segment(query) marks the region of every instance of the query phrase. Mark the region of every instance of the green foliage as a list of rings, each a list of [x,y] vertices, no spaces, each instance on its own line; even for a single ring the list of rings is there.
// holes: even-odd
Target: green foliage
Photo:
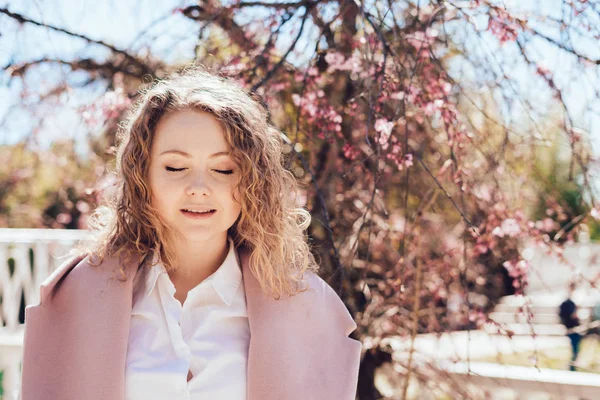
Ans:
[[[0,147],[0,160],[10,160],[0,163],[0,226],[19,228],[40,228],[44,227],[61,228],[76,228],[80,226],[80,222],[93,206],[94,199],[89,193],[99,176],[104,170],[103,166],[98,167],[98,158],[93,156],[85,160],[78,156],[74,149],[74,141],[54,142],[48,150],[31,149],[24,143]]]
[[[578,224],[572,222],[578,218],[587,216],[589,209],[584,198],[586,190],[581,178],[583,174],[579,165],[571,159],[568,143],[563,131],[555,131],[547,134],[551,140],[547,141],[548,146],[540,146],[535,149],[535,162],[531,170],[531,180],[539,189],[539,200],[532,210],[532,219],[539,220],[550,218],[557,222],[557,229],[550,233],[551,238],[559,232],[564,231],[561,237],[566,238],[570,232],[575,232],[578,228]],[[592,241],[600,238],[598,222],[591,218],[582,218],[581,222],[587,223]]]

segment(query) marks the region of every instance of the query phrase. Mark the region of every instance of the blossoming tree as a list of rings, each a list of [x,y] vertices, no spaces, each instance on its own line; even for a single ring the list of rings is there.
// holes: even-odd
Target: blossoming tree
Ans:
[[[175,7],[140,32],[129,49],[8,8],[0,8],[4,30],[37,29],[82,44],[90,51],[62,56],[13,57],[4,65],[8,82],[22,82],[22,105],[35,117],[42,104],[68,108],[64,94],[100,91],[94,99],[76,107],[89,130],[103,135],[88,135],[100,184],[87,182],[88,191],[78,188],[79,200],[93,204],[102,188],[110,183],[110,175],[102,166],[109,158],[119,120],[141,84],[192,61],[236,79],[264,101],[285,142],[289,167],[305,185],[297,200],[314,215],[309,234],[324,276],[342,297],[359,325],[354,335],[363,342],[365,350],[360,372],[359,399],[380,398],[374,380],[377,367],[392,361],[402,375],[422,378],[413,361],[413,349],[405,358],[395,359],[384,339],[413,340],[418,333],[474,328],[488,321],[487,315],[501,295],[524,292],[530,266],[519,250],[524,240],[557,253],[600,215],[595,203],[593,173],[596,161],[586,129],[598,109],[598,90],[573,95],[573,90],[598,87],[600,6],[589,0],[563,0],[529,9],[524,5],[507,8],[503,1],[482,0],[380,1],[206,1]],[[151,46],[158,36],[175,47],[183,36],[165,34],[158,28],[169,20],[186,27],[187,46],[177,60]],[[539,159],[553,147],[563,160],[560,174],[549,176]],[[59,65],[54,85],[41,93],[35,86],[41,75]],[[575,203],[547,179],[564,182],[579,198]],[[461,299],[458,309],[448,312],[448,297]],[[78,202],[71,199],[71,207],[60,205],[67,215]],[[479,294],[483,301],[473,302],[471,294]],[[563,68],[551,66],[563,59]]]

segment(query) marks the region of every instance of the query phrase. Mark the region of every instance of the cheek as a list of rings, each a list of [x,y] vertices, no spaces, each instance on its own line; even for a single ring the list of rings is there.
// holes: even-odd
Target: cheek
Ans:
[[[159,215],[164,217],[164,211],[166,207],[165,207],[164,203],[160,197],[155,194],[152,195],[151,204],[152,208],[156,210],[156,211]]]
[[[173,208],[173,191],[169,189],[168,190],[166,185],[156,184],[157,182],[151,186],[152,200],[151,200],[153,208],[157,209],[160,214],[164,215],[169,212],[169,210]]]

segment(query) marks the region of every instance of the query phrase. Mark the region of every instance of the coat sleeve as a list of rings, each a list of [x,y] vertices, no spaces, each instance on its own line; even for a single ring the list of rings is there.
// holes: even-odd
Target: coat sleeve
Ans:
[[[44,398],[53,398],[48,392],[44,393],[39,392],[40,388],[52,387],[52,382],[44,382],[44,377],[48,375],[39,361],[47,356],[54,357],[54,355],[48,354],[56,350],[47,342],[52,340],[51,332],[46,332],[43,327],[52,322],[52,312],[43,312],[51,301],[54,291],[73,268],[85,257],[83,256],[72,257],[61,264],[40,286],[40,303],[36,305],[30,305],[25,308],[25,321],[21,386],[20,395],[22,400],[32,400],[49,396]]]

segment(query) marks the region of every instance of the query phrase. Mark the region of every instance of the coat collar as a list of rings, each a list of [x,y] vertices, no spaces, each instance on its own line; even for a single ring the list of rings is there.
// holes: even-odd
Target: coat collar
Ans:
[[[124,399],[124,374],[132,301],[132,283],[138,270],[132,266],[127,267],[127,280],[123,282],[116,278],[118,260],[108,257],[100,266],[91,266],[88,257],[76,257],[65,262],[46,279],[40,288],[40,305],[26,307],[26,317],[22,374],[22,400],[44,399],[51,400],[59,399],[72,400],[85,398],[91,400]],[[347,337],[357,326],[340,298],[317,274],[305,274],[308,290],[297,295],[276,300],[264,293],[251,270],[249,252],[240,249],[239,255],[246,297],[251,337],[248,358],[247,400],[321,400],[328,399],[351,400],[355,398],[361,347],[360,342]]]

